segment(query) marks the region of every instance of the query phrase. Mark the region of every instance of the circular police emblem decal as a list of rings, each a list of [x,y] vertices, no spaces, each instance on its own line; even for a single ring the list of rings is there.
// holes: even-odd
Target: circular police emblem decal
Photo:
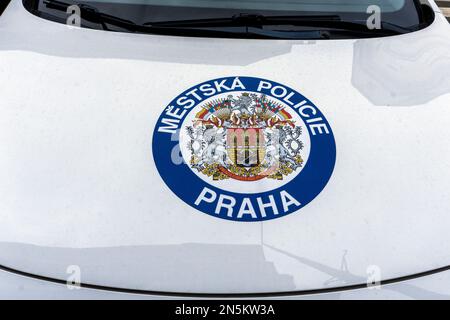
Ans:
[[[169,188],[182,200],[199,211],[215,217],[237,221],[261,221],[279,218],[298,211],[319,195],[331,177],[336,159],[336,146],[331,128],[325,117],[314,104],[298,92],[284,85],[268,80],[250,77],[230,77],[208,81],[186,90],[169,104],[158,120],[153,137],[153,154],[158,171]]]

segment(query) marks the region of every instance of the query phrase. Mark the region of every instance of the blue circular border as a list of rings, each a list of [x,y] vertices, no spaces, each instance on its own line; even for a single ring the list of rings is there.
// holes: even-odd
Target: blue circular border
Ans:
[[[232,80],[238,78],[245,86],[245,90],[241,89],[227,92],[256,92],[263,93],[274,98],[279,99],[270,94],[270,91],[257,91],[260,81],[265,81],[275,86],[281,86],[293,92],[292,101],[305,101],[317,110],[316,116],[322,118],[324,123],[328,126],[329,134],[313,135],[308,125],[311,142],[311,148],[309,158],[303,170],[292,180],[279,188],[266,192],[251,194],[236,193],[223,190],[205,182],[200,178],[185,163],[174,164],[171,156],[174,149],[178,147],[178,139],[173,139],[171,134],[158,132],[158,128],[162,123],[164,112],[159,118],[153,133],[152,151],[156,167],[160,175],[169,188],[183,201],[194,208],[214,217],[229,220],[243,222],[252,222],[265,221],[279,218],[300,210],[316,198],[325,187],[332,175],[336,160],[336,146],[334,137],[331,127],[323,114],[311,101],[296,91],[289,87],[267,79],[236,76],[215,79],[207,81],[190,88],[171,101],[169,106],[177,104],[177,100],[193,90],[207,84],[214,86],[215,81]],[[196,207],[195,202],[205,186],[216,193],[234,197],[237,203],[236,210],[244,198],[250,198],[253,206],[257,207],[257,198],[260,197],[267,202],[268,196],[277,194],[284,190],[302,204],[298,207],[290,206],[288,212],[281,212],[277,215],[270,214],[263,218],[255,219],[246,215],[242,218],[228,217],[225,213],[215,214],[215,203],[203,203]],[[181,124],[184,119],[197,105],[189,109],[180,121]],[[282,208],[281,202],[275,197],[278,207]],[[213,97],[214,96],[203,96],[204,100]],[[307,119],[298,113],[305,123]]]

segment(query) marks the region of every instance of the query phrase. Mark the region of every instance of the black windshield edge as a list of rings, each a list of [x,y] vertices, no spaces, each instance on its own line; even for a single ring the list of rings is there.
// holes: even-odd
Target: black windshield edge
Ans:
[[[263,36],[255,34],[247,34],[244,32],[231,32],[217,29],[211,30],[192,28],[157,28],[147,28],[143,25],[135,24],[139,28],[119,30],[113,28],[103,29],[111,32],[127,32],[134,33],[188,37],[221,38],[254,39],[269,39],[292,40],[311,40],[311,38],[305,39],[301,37],[296,38],[288,37],[284,37],[276,38],[268,36]],[[402,33],[382,32],[362,32],[358,34],[355,32],[343,32],[339,30],[332,30],[332,37],[318,38],[316,40],[329,39],[357,39],[372,38],[394,36]],[[25,9],[34,15],[45,19],[64,24],[66,23],[66,19],[47,11],[41,11],[39,6],[40,0],[22,0]],[[409,31],[404,33],[414,32],[428,27],[434,20],[434,15],[430,18],[424,19],[425,13],[433,10],[427,5],[422,3],[418,0],[411,0],[419,16],[420,21]],[[97,30],[103,30],[100,26],[87,25],[82,22],[82,27]],[[66,3],[76,3],[76,0],[70,0]],[[83,4],[86,1],[78,1]]]
[[[5,10],[11,1],[12,0],[2,0],[2,2],[0,2],[0,15],[2,15]]]

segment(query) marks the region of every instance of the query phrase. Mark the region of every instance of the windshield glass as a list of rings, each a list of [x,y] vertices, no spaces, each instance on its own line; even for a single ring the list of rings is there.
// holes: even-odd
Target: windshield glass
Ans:
[[[287,11],[330,12],[365,12],[370,5],[377,5],[385,12],[392,12],[397,11],[403,8],[405,4],[405,0],[293,0],[289,1],[259,0],[196,0],[97,0],[91,2],[104,3],[121,3],[145,5],[181,7],[217,9],[257,10]]]
[[[231,35],[246,38],[250,37],[287,38],[301,39],[311,37],[323,38],[325,30],[328,38],[357,38],[400,34],[417,30],[422,27],[423,20],[419,1],[413,0],[100,0],[88,1],[66,0],[24,0],[25,6],[33,13],[44,18],[63,23],[71,23],[73,14],[80,14],[80,26],[90,28],[114,31],[124,31],[148,33],[169,33],[174,35],[223,36]],[[79,5],[81,10],[73,10],[72,5]],[[179,22],[176,24],[160,24],[166,22]],[[180,24],[179,21],[189,21],[189,24]]]

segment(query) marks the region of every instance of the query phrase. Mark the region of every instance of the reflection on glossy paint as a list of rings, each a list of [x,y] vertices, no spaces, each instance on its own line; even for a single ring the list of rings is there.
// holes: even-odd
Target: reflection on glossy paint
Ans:
[[[434,24],[428,29],[419,32],[424,33],[420,41],[415,41],[414,34],[371,40],[359,40],[354,43],[354,50],[352,80],[352,85],[373,104],[379,106],[412,106],[424,104],[442,95],[450,93],[450,26],[445,25],[438,15]],[[439,26],[443,28],[448,26],[448,34],[440,32],[431,32]]]

